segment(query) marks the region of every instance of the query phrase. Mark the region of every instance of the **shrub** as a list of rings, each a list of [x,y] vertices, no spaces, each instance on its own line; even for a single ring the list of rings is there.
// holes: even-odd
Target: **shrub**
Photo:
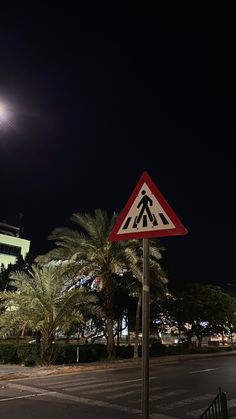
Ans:
[[[81,345],[79,348],[79,362],[95,362],[107,358],[107,350],[105,345],[101,344],[94,344],[88,345],[90,344],[86,345]]]
[[[130,345],[126,345],[128,346],[122,346],[116,347],[116,356],[122,358],[129,359],[127,358],[132,358],[134,354],[134,346]]]
[[[57,352],[54,363],[57,364],[72,364],[76,362],[76,345],[70,344],[64,344],[58,346]]]
[[[40,360],[40,350],[38,345],[34,344],[22,344],[24,345],[20,345],[17,349],[17,354],[19,359],[23,362],[25,366],[32,366],[39,362]]]
[[[162,356],[166,354],[166,346],[159,342],[155,342],[151,345],[149,353],[153,357]]]
[[[55,360],[55,364],[72,364],[77,362],[77,348],[79,348],[79,363],[93,362],[101,360],[107,358],[107,353],[106,346],[102,344],[93,344],[81,345],[79,346],[75,344],[65,344],[58,347],[58,352]]]
[[[18,345],[15,343],[9,343],[1,342],[0,345],[0,362],[5,364],[8,363],[13,363],[13,364],[21,362],[20,361],[17,352]]]

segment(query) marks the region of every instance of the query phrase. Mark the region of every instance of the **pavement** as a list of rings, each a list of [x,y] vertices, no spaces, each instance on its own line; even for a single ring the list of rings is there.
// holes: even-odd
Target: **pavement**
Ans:
[[[118,368],[141,367],[141,358],[137,359],[133,359],[98,362],[80,364],[66,365],[35,366],[31,367],[27,367],[23,365],[3,364],[0,365],[0,381],[27,378],[32,378],[46,376],[67,374],[76,373],[93,370],[103,370],[108,368],[111,369]],[[157,357],[153,357],[149,359],[150,363],[159,364],[167,364],[174,362],[186,361],[192,359],[225,356],[236,356],[236,350],[235,350],[218,353],[190,354],[184,355],[173,355]]]

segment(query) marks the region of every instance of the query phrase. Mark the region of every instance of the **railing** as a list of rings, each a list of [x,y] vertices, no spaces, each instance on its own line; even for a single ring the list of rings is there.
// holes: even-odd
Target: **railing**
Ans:
[[[221,391],[221,388],[219,388],[219,392],[213,401],[209,406],[202,414],[199,418],[200,419],[228,419],[228,415],[227,402],[226,393]]]

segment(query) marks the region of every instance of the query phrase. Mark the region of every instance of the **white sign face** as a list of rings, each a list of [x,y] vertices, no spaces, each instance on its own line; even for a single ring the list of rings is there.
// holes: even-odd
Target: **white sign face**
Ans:
[[[187,234],[188,232],[156,186],[146,171],[144,172],[137,184],[124,208],[121,212],[109,236],[109,241],[124,240],[136,239],[154,237],[163,237],[181,235]]]
[[[119,235],[130,233],[141,232],[165,230],[175,229],[176,228],[170,219],[166,212],[160,204],[157,199],[148,186],[145,181],[143,185],[129,210],[126,216],[117,233]]]

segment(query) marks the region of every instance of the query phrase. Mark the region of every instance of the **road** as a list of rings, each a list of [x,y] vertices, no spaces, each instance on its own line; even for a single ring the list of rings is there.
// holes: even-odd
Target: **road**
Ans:
[[[0,382],[0,415],[1,419],[126,419],[141,417],[140,405],[141,395],[141,372],[139,367],[81,372],[73,374],[12,380]],[[204,409],[211,403],[218,391],[219,385],[227,395],[230,419],[236,419],[236,356],[210,358],[179,361],[162,365],[150,361],[150,392],[149,397],[150,419],[190,419],[198,418]]]

